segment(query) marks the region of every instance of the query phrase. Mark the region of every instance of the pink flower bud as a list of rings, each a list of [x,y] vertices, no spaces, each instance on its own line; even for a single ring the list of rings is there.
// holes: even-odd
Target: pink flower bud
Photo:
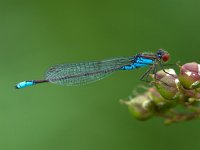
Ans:
[[[168,73],[166,73],[163,71],[162,70],[157,72],[156,75],[157,79],[156,77],[155,85],[158,91],[164,98],[169,100],[176,99],[179,93],[178,85],[177,85],[179,81],[178,81],[175,71],[172,69],[168,69],[164,70]]]
[[[184,64],[184,65],[180,67],[180,71],[179,80],[182,86],[187,89],[194,89],[200,87],[200,64],[195,63],[197,62],[192,62],[190,63]]]
[[[127,105],[130,112],[136,119],[144,121],[145,120],[149,119],[153,114],[154,110],[154,106],[155,106],[153,102],[148,96],[144,94],[145,95],[140,95],[131,99],[128,101],[121,101],[122,103]]]
[[[161,95],[155,88],[149,88],[148,93],[149,91],[149,97],[152,99],[156,106],[156,109],[160,111],[165,111],[166,109],[174,107],[176,105],[176,101],[166,100],[168,99],[166,99],[162,96]]]

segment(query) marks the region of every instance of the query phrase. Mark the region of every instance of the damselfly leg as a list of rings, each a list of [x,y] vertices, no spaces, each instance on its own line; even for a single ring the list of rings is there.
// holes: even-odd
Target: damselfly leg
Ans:
[[[152,71],[153,76],[154,74],[154,79],[157,80],[159,80],[159,78],[157,78],[156,74],[158,70],[158,66],[157,61],[155,63],[150,66],[146,72],[142,75],[140,79],[141,81],[150,82],[149,77],[149,76]],[[176,77],[172,74],[171,74],[164,69],[164,64],[163,66],[162,62],[158,61],[160,66],[164,73],[165,73],[173,77]],[[170,65],[172,65],[171,63]]]
[[[148,79],[149,75],[153,68],[153,66],[150,66],[148,70],[144,73],[140,79],[141,81],[150,82]]]
[[[175,76],[174,75],[169,73],[170,72],[165,71],[165,70],[161,61],[158,61],[164,73],[165,73],[175,78]]]

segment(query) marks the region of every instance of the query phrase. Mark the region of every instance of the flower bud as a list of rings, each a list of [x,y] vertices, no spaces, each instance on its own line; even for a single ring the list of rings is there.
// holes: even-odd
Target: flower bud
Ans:
[[[175,106],[176,105],[176,101],[174,101],[168,100],[161,96],[161,94],[154,88],[149,88],[149,97],[152,99],[156,106],[159,111],[164,111],[168,109],[169,108],[171,108]]]
[[[178,85],[179,81],[176,76],[176,74],[174,70],[172,69],[166,69],[165,71],[169,73],[170,74],[168,74],[163,71],[162,70],[157,72],[156,74],[156,78],[155,85],[158,91],[164,98],[169,100],[176,99],[179,93]]]
[[[152,100],[148,99],[150,98],[146,96],[148,95],[143,94],[145,95],[141,95],[134,98],[128,101],[123,101],[121,102],[127,105],[130,112],[136,119],[144,121],[145,120],[149,119],[153,114],[154,110],[154,106],[155,106]]]
[[[187,89],[195,89],[200,87],[200,64],[195,63],[197,62],[192,62],[190,63],[184,64],[184,65],[180,67],[180,71],[179,80],[182,86]]]
[[[192,103],[200,100],[200,92],[196,89],[189,89],[181,88],[182,92],[184,96],[185,98],[186,96],[185,102],[187,102]]]

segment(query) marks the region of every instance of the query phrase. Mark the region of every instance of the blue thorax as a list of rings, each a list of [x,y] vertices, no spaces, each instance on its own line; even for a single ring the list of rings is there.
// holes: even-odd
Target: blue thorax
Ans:
[[[145,66],[152,65],[154,62],[154,60],[148,58],[138,57],[135,61],[134,63],[133,61],[133,63],[129,65],[124,66],[119,70],[131,70]]]

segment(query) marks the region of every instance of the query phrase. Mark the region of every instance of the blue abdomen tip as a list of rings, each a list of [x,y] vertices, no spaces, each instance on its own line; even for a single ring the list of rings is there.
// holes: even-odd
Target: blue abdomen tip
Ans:
[[[21,82],[15,85],[17,86],[14,86],[18,89],[25,88],[25,87],[34,85],[36,83],[33,81],[24,81],[22,82]]]

